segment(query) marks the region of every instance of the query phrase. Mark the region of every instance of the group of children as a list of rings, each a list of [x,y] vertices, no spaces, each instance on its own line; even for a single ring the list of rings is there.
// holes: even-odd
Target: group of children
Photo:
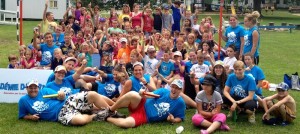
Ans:
[[[169,0],[167,4],[162,4],[163,12],[158,5],[153,13],[149,2],[140,13],[138,4],[134,4],[132,13],[128,5],[124,3],[122,12],[119,16],[113,8],[108,19],[101,16],[99,7],[95,6],[93,10],[90,3],[87,8],[83,7],[81,2],[76,2],[76,8],[70,8],[67,10],[63,21],[57,25],[53,19],[53,13],[47,12],[48,1],[46,0],[43,20],[38,29],[34,28],[34,34],[32,45],[27,46],[20,46],[18,56],[11,54],[8,58],[10,63],[8,68],[41,69],[50,69],[55,70],[59,65],[71,66],[72,70],[65,71],[78,70],[85,60],[87,66],[82,72],[86,75],[81,78],[88,82],[95,83],[83,88],[108,91],[104,93],[99,93],[111,99],[116,100],[122,89],[126,80],[134,77],[135,70],[134,65],[141,62],[145,76],[147,73],[154,81],[156,88],[167,87],[175,77],[184,81],[182,89],[185,94],[192,99],[196,98],[194,102],[188,103],[184,97],[185,102],[192,107],[197,108],[197,114],[192,118],[194,125],[207,127],[207,130],[201,130],[201,133],[211,133],[218,128],[225,130],[231,129],[226,124],[226,115],[220,113],[223,101],[231,111],[227,116],[231,117],[233,111],[240,109],[250,110],[249,122],[255,122],[255,110],[259,107],[255,104],[250,104],[250,101],[259,102],[266,112],[263,117],[264,122],[270,123],[270,113],[277,111],[276,118],[281,115],[284,124],[291,122],[295,117],[295,102],[292,97],[287,94],[288,89],[284,83],[278,84],[278,94],[264,98],[262,94],[261,83],[265,78],[263,72],[254,62],[253,55],[242,54],[244,62],[240,62],[240,55],[236,55],[237,52],[235,44],[226,45],[222,53],[225,57],[222,62],[218,60],[217,43],[212,39],[216,30],[211,17],[203,18],[198,25],[198,13],[193,14],[188,10],[179,1],[173,2]],[[94,68],[92,65],[92,54],[99,54],[101,58],[99,67]],[[66,65],[70,58],[75,60],[73,65]],[[279,100],[273,107],[271,103],[273,99]],[[118,83],[112,90],[112,83]],[[115,89],[120,91],[112,93]],[[172,14],[168,11],[172,8]],[[245,84],[245,82],[252,85],[250,86]],[[73,13],[68,16],[69,12]]]

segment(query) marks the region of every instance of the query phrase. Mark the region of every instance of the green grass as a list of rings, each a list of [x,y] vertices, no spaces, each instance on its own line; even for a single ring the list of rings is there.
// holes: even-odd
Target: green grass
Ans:
[[[183,133],[199,133],[200,128],[192,127],[191,118],[195,112],[195,109],[190,109],[186,111],[186,120],[181,123],[173,125],[165,122],[161,123],[149,124],[141,126],[137,128],[129,129],[121,129],[109,123],[103,122],[93,122],[87,125],[80,127],[64,126],[58,123],[40,121],[42,122],[34,122],[17,119],[18,111],[17,104],[12,104],[0,103],[0,134],[11,133],[77,133],[123,133],[169,133],[167,134],[175,133],[175,129],[180,125],[184,126],[185,129]],[[287,31],[283,31],[279,32],[275,31],[260,31],[261,35],[260,58],[259,66],[263,69],[267,80],[273,83],[280,83],[283,79],[283,74],[286,73],[290,74],[299,71],[300,63],[300,58],[298,58],[300,48],[298,40],[300,34],[300,30],[294,30],[291,34]],[[227,122],[232,130],[228,132],[217,131],[216,133],[225,133],[244,134],[253,133],[257,134],[268,133],[280,134],[285,133],[300,133],[300,123],[298,118],[295,120],[293,124],[285,127],[277,126],[266,126],[261,123],[262,112],[257,112],[256,116],[257,124],[251,124],[247,122],[246,116],[241,115],[236,123],[229,118]],[[15,26],[0,25],[0,67],[5,68],[8,63],[7,58],[8,54],[14,54],[18,55],[18,45],[16,41],[16,31]],[[278,11],[273,15],[267,15],[261,20],[261,24],[267,24],[274,21],[276,25],[280,25],[282,22],[293,23],[295,24],[300,23],[299,16],[294,16],[286,11]],[[24,21],[24,44],[28,44],[31,40],[33,27],[39,22],[37,21]],[[300,102],[300,92],[294,91],[290,91],[290,94],[295,98],[296,102]],[[210,15],[213,17],[214,23],[218,26],[218,15]],[[274,93],[265,90],[263,94],[270,95]],[[128,114],[127,109],[121,109],[121,112]],[[300,116],[298,111],[297,116],[299,118]],[[296,110],[300,111],[299,106]],[[243,20],[242,16],[239,20]],[[2,75],[0,79],[4,79]]]

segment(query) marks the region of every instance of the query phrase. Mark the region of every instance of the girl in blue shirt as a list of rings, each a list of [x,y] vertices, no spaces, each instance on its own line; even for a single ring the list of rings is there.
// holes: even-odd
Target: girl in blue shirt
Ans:
[[[226,48],[231,44],[235,44],[236,50],[236,58],[240,60],[242,60],[242,56],[244,47],[244,28],[242,26],[238,25],[238,19],[236,15],[231,15],[229,20],[230,26],[226,28],[225,34],[222,37],[222,38],[226,43],[225,49]]]
[[[253,57],[254,55],[254,62],[257,66],[259,62],[259,51],[258,51],[260,44],[260,35],[258,31],[258,29],[256,25],[257,21],[257,19],[260,15],[259,12],[255,11],[253,13],[249,14],[246,15],[244,19],[244,24],[246,28],[244,38],[245,42],[243,54],[244,56],[246,53],[250,53]]]

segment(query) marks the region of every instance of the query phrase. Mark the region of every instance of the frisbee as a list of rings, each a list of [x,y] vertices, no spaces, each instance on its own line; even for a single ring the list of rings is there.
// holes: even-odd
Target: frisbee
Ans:
[[[161,95],[153,94],[152,94],[148,92],[143,92],[143,95],[150,96],[150,97],[159,98],[160,96]]]

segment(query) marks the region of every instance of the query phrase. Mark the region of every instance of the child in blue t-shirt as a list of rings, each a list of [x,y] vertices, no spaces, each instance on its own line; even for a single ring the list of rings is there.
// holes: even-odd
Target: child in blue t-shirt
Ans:
[[[162,58],[159,63],[158,63],[156,68],[157,68],[159,73],[168,80],[169,79],[172,77],[174,72],[173,73],[174,69],[174,63],[170,61],[170,51],[168,50],[167,49],[164,53]],[[158,88],[161,87],[162,81],[163,80],[159,79],[158,78],[157,85]]]

